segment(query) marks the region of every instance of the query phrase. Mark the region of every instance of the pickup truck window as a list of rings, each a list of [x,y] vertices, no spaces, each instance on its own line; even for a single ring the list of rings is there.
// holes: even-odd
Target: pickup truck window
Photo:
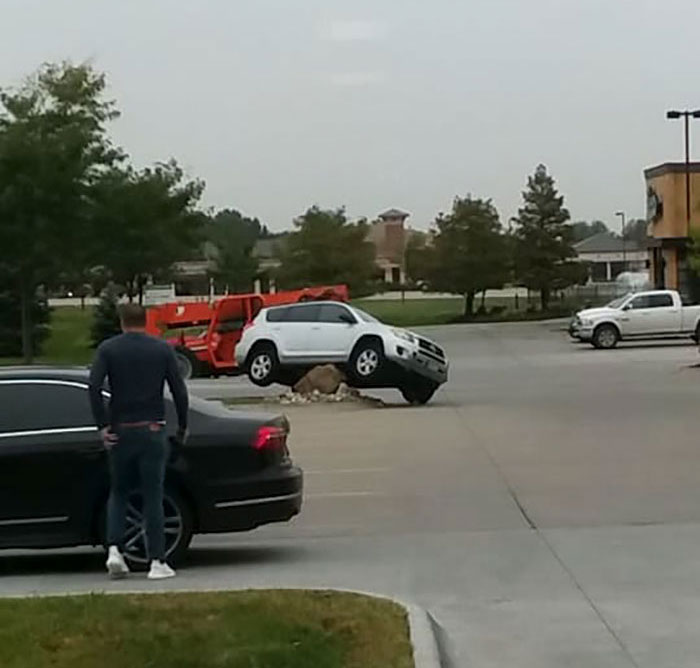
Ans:
[[[656,295],[649,295],[649,308],[662,308],[673,307],[673,300],[670,294],[658,294]]]
[[[634,299],[630,304],[630,309],[635,310],[657,308],[665,308],[673,306],[673,300],[670,294],[655,294],[653,295],[642,295]]]
[[[613,309],[617,309],[621,307],[629,297],[631,295],[627,294],[612,301],[607,305],[607,307]]]

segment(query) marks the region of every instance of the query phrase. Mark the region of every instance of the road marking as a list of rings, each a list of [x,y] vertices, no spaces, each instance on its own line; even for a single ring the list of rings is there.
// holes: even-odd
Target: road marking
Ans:
[[[364,491],[351,491],[347,492],[338,492],[318,493],[306,494],[305,499],[326,498],[346,498],[359,497],[382,496],[386,496],[386,494],[380,492]]]
[[[352,468],[348,469],[341,469],[319,470],[306,470],[304,471],[306,475],[317,475],[340,474],[372,473],[388,472],[392,469],[389,468]]]

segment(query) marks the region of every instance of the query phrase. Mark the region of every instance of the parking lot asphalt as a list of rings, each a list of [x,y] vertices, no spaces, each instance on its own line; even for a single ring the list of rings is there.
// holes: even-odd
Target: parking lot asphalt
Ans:
[[[696,667],[700,649],[700,377],[697,350],[686,342],[625,345],[614,351],[598,351],[569,341],[558,323],[438,327],[424,330],[446,347],[451,359],[451,380],[428,407],[408,408],[392,390],[379,393],[388,403],[384,409],[352,404],[284,407],[292,422],[291,451],[306,472],[306,498],[302,515],[290,525],[267,527],[245,535],[197,537],[190,559],[175,581],[158,584],[157,588],[201,588],[288,586],[339,587],[370,590],[413,600],[429,609],[447,632],[455,665],[483,667]],[[0,553],[0,594],[155,588],[138,576],[123,584],[104,581],[99,553],[87,549],[48,553]],[[243,379],[192,382],[192,392],[211,397],[259,395]]]

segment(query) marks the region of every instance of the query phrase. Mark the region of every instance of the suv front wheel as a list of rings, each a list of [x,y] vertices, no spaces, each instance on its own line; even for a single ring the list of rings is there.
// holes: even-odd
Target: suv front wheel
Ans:
[[[352,353],[350,361],[350,370],[353,378],[360,383],[366,383],[374,381],[379,377],[385,365],[385,359],[383,347],[380,341],[373,339],[367,339],[358,343]]]
[[[423,405],[429,402],[440,385],[427,379],[420,378],[412,380],[403,385],[400,389],[402,395],[407,402],[413,405]]]
[[[251,382],[257,386],[264,387],[271,385],[275,381],[279,371],[279,360],[275,346],[271,344],[259,344],[253,349],[248,358],[247,371],[248,376]]]

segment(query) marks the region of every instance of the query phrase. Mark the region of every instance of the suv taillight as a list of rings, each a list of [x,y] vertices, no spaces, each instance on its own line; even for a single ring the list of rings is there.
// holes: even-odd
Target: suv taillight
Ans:
[[[261,452],[287,452],[287,437],[288,433],[286,429],[276,426],[261,426],[256,433],[253,444],[254,449]]]

